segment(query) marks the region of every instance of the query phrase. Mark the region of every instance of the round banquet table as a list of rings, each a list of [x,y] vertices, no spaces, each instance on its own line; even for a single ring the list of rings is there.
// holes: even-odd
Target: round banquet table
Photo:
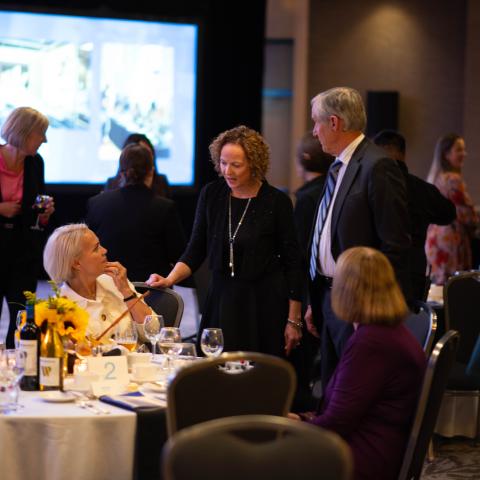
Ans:
[[[64,403],[48,403],[39,397],[39,392],[21,392],[19,402],[26,407],[14,412],[0,415],[0,460],[2,480],[101,480],[105,479],[132,480],[133,476],[136,423],[136,414],[98,401],[92,402],[102,409],[108,410],[110,414],[96,414],[89,410],[83,409],[76,402]]]

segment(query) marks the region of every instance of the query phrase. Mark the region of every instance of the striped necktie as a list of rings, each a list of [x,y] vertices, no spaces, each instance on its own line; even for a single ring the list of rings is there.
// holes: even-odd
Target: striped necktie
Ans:
[[[321,234],[328,212],[335,188],[339,170],[342,165],[341,160],[337,159],[330,167],[327,176],[326,188],[319,207],[316,220],[311,249],[310,268],[310,276],[312,280],[315,278],[319,253],[319,245]]]

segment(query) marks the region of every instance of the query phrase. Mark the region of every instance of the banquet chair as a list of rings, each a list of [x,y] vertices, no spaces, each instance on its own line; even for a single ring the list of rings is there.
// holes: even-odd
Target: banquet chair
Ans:
[[[203,359],[179,371],[170,383],[167,392],[167,424],[169,436],[173,435],[176,431],[195,424],[218,418],[237,415],[264,414],[283,416],[287,414],[290,409],[296,385],[296,377],[292,366],[287,361],[277,357],[253,352],[234,352],[223,354],[216,358]],[[246,362],[250,362],[249,368],[242,369],[230,369],[231,362]]]
[[[449,279],[444,287],[445,311],[445,321],[447,327],[458,331],[460,335],[460,341],[455,362],[450,375],[442,402],[435,432],[443,436],[450,437],[458,435],[478,439],[480,435],[480,376],[470,374],[471,370],[466,369],[474,354],[475,345],[480,333],[480,322],[478,318],[480,307],[480,271],[474,271],[457,273]]]
[[[432,436],[439,411],[441,399],[444,393],[452,366],[454,362],[460,338],[458,332],[450,330],[436,344],[428,362],[418,402],[404,456],[398,480],[416,480],[420,478],[428,446]]]
[[[437,315],[431,306],[423,302],[416,302],[414,308],[417,313],[413,312],[409,315],[405,321],[405,325],[419,342],[427,356],[430,355],[437,326]]]
[[[163,450],[163,479],[168,480],[225,480],[265,479],[288,480],[299,478],[306,480],[348,480],[352,478],[352,459],[350,450],[345,441],[335,434],[319,427],[282,417],[265,415],[249,415],[216,419],[183,429],[170,438]]]
[[[179,327],[183,315],[184,307],[184,303],[182,298],[178,293],[171,289],[167,288],[160,288],[152,287],[142,282],[132,282],[136,290],[141,293],[148,291],[151,293],[145,298],[145,302],[157,313],[163,315],[165,326],[170,327]]]

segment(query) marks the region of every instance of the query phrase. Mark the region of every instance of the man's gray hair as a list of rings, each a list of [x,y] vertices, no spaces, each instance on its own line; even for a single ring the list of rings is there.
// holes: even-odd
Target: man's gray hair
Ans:
[[[312,115],[315,120],[324,121],[330,116],[334,115],[342,119],[344,123],[344,131],[364,131],[366,126],[366,114],[364,104],[360,94],[357,90],[349,87],[336,87],[320,93],[312,99],[311,103],[312,107]]]

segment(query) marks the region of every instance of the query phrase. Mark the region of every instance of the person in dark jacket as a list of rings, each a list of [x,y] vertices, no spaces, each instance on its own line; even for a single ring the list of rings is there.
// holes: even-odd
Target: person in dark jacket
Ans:
[[[217,171],[222,178],[207,185],[202,189],[198,203],[192,234],[187,248],[180,260],[166,278],[157,274],[152,274],[148,283],[154,286],[169,287],[186,278],[200,266],[207,256],[212,276],[200,328],[213,327],[223,328],[225,351],[238,350],[256,351],[281,356],[289,353],[300,342],[302,325],[301,318],[301,267],[299,251],[293,219],[292,205],[288,196],[268,184],[265,177],[269,163],[269,147],[259,133],[243,125],[221,133],[210,145],[211,157]]]
[[[411,286],[412,300],[426,301],[430,285],[430,281],[427,270],[427,260],[425,252],[425,243],[429,224],[448,225],[456,219],[456,211],[455,206],[452,202],[442,195],[436,186],[425,181],[414,175],[409,173],[405,158],[406,144],[405,139],[400,133],[390,130],[383,130],[374,137],[374,143],[385,149],[388,154],[399,166],[406,180],[408,205],[411,227],[411,246],[409,250],[409,263],[411,279]]]
[[[99,194],[89,199],[86,222],[99,238],[101,243],[109,252],[109,256],[126,267],[129,277],[135,281],[145,281],[153,269],[166,275],[178,260],[186,245],[185,236],[175,204],[172,200],[157,196],[150,187],[154,175],[152,154],[146,147],[136,144],[131,144],[122,151],[120,158],[120,173],[121,179],[120,188]]]
[[[37,152],[40,146],[47,141],[46,134],[49,124],[47,117],[33,108],[27,107],[19,107],[12,111],[2,126],[1,135],[7,144],[0,145],[0,310],[5,296],[9,306],[10,319],[6,339],[6,348],[14,348],[14,337],[17,313],[25,302],[24,291],[35,291],[41,266],[41,254],[45,237],[43,229],[47,224],[54,209],[53,199],[49,197],[43,207],[44,213],[37,213],[32,209],[37,196],[45,194],[44,167],[43,159]]]
[[[386,256],[379,251],[368,247],[354,247],[343,252],[338,258],[331,294],[332,307],[337,317],[352,325],[355,331],[349,339],[326,389],[321,407],[317,413],[300,414],[300,418],[308,422],[333,431],[342,436],[351,448],[354,460],[354,480],[394,480],[398,477],[426,367],[426,357],[419,343],[403,323],[408,310],[391,265]],[[298,414],[289,414],[291,418],[299,418]]]
[[[151,151],[153,158],[153,165],[154,171],[150,187],[158,195],[162,197],[169,198],[170,196],[170,187],[166,176],[157,172],[156,164],[155,157],[156,159],[155,150],[153,145],[146,135],[139,133],[133,133],[128,136],[123,145],[122,149],[131,144],[139,144],[144,146]],[[105,186],[104,191],[114,190],[120,188],[121,176],[121,167],[119,164],[119,169],[116,175],[107,179]]]

